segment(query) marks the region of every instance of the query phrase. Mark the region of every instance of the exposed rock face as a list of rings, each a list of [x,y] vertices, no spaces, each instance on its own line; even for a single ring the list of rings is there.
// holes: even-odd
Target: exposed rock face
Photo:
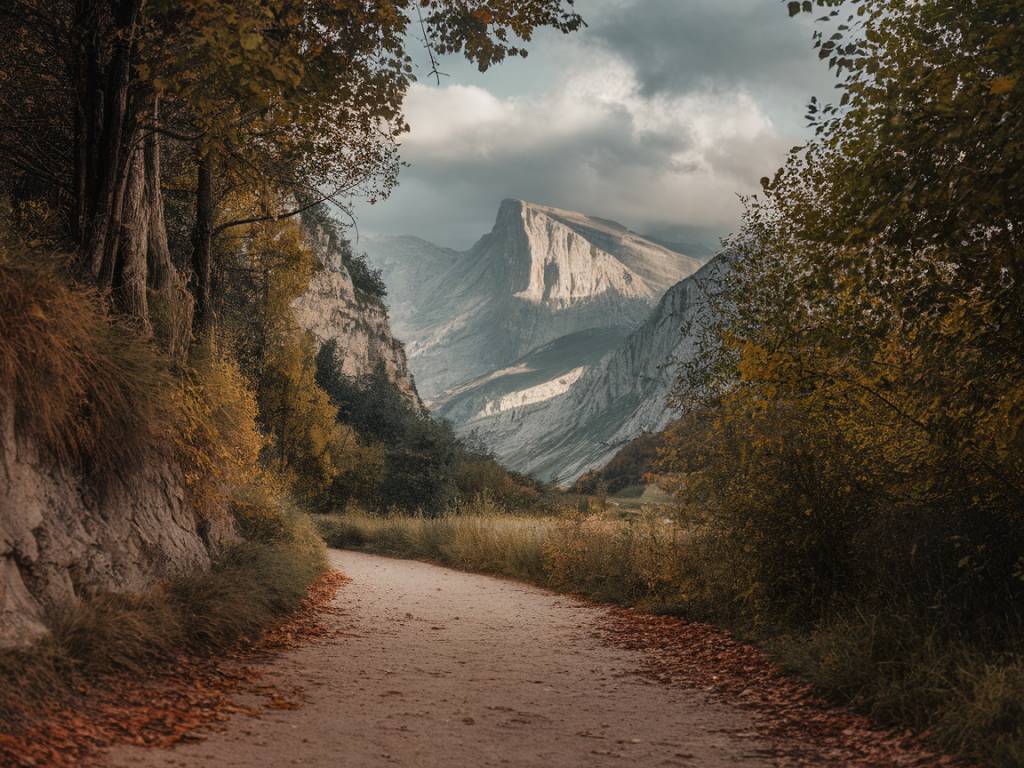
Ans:
[[[673,416],[666,402],[679,363],[693,357],[695,340],[681,331],[701,308],[725,266],[721,256],[669,290],[642,326],[627,336],[612,352],[584,371],[560,393],[547,398],[515,403],[505,395],[488,398],[486,377],[469,388],[472,398],[462,391],[442,404],[441,414],[451,417],[459,434],[474,433],[511,468],[560,483],[571,483],[586,471],[603,465],[624,445],[642,433],[664,429]]]
[[[37,451],[32,441],[16,437],[10,408],[0,410],[0,647],[24,645],[46,633],[46,612],[75,603],[81,598],[103,591],[141,591],[153,583],[174,575],[209,567],[212,552],[233,534],[229,518],[201,522],[187,501],[183,479],[166,460],[150,462],[135,475],[112,479],[101,492],[91,489],[84,479],[57,468]]]
[[[370,258],[385,270],[400,330],[408,344],[410,362],[422,395],[430,401],[452,387],[505,368],[531,352],[558,339],[590,329],[632,329],[639,325],[668,287],[700,267],[699,262],[651,242],[617,224],[576,213],[508,199],[501,206],[493,230],[467,252],[458,254],[409,238],[365,242]],[[399,264],[417,260],[426,266],[419,269]]]
[[[432,403],[435,414],[456,424],[460,430],[471,430],[479,425],[486,425],[489,418],[537,404],[564,394],[588,370],[617,348],[631,331],[624,328],[600,328],[587,330],[558,339],[529,354],[503,369],[488,374],[449,390]]]
[[[390,328],[387,307],[377,299],[360,295],[339,256],[324,245],[320,250],[321,268],[316,272],[307,291],[292,304],[296,319],[302,329],[310,331],[320,344],[336,341],[336,362],[342,373],[355,378],[365,378],[382,365],[388,377],[403,394],[416,403],[420,402],[414,381],[409,369],[403,344],[394,338]]]

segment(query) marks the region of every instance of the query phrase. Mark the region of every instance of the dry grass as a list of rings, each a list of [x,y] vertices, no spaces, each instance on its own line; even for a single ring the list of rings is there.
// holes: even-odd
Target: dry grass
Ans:
[[[329,546],[363,548],[382,553],[432,561],[457,568],[518,578],[547,587],[580,594],[596,600],[628,604],[643,604],[663,609],[670,600],[677,577],[678,551],[682,541],[677,528],[655,513],[635,516],[628,521],[612,520],[600,515],[576,515],[568,517],[506,515],[485,500],[477,500],[438,518],[405,515],[375,516],[353,509],[343,515],[321,515],[314,518]]]
[[[165,360],[153,346],[107,312],[100,296],[95,291],[70,285],[53,266],[44,266],[8,254],[0,254],[0,391],[13,403],[15,423],[20,434],[32,436],[58,463],[100,481],[117,472],[129,471],[155,452],[168,450],[178,413],[178,388]]]
[[[547,526],[555,524],[549,519],[491,514],[461,515],[453,514],[435,518],[397,515],[382,517],[353,511],[345,515],[318,515],[313,518],[329,546],[366,548],[380,553],[432,561],[458,568],[513,577],[537,583],[544,583],[544,546],[548,533]]]

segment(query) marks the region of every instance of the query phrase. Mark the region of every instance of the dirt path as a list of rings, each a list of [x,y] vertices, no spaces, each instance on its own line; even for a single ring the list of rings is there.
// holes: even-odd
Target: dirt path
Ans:
[[[352,578],[338,593],[337,633],[328,641],[287,653],[266,670],[265,681],[288,691],[301,689],[301,707],[268,711],[259,718],[237,716],[221,731],[200,742],[166,750],[120,748],[109,755],[108,765],[121,767],[170,766],[444,766],[448,768],[502,766],[557,768],[573,766],[773,766],[754,733],[749,713],[711,701],[698,691],[654,683],[639,673],[642,653],[609,647],[594,635],[605,611],[525,585],[416,563],[347,552],[331,552],[332,563]]]

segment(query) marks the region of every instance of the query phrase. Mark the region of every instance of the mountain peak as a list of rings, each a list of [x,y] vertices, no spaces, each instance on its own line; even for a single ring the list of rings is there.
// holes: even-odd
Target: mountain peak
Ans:
[[[616,295],[629,299],[656,301],[661,292],[587,235],[585,229],[568,226],[565,214],[570,213],[518,200],[505,200],[501,205],[492,231],[478,242],[470,253],[474,267],[491,276],[488,280],[499,294],[512,295],[518,300],[559,309],[594,300],[598,297]],[[581,219],[586,219],[580,214],[573,214]]]
[[[474,251],[497,240],[514,241],[525,237],[527,248],[505,249],[504,256],[510,260],[509,267],[524,266],[524,257],[534,269],[538,260],[550,266],[551,260],[558,261],[557,252],[572,250],[571,242],[575,236],[578,253],[589,251],[597,269],[601,269],[603,264],[619,272],[624,279],[611,282],[626,282],[625,295],[646,295],[655,299],[677,282],[700,268],[704,262],[641,236],[618,222],[569,210],[515,198],[507,198],[501,202],[493,230],[474,247]],[[537,294],[535,289],[529,295]]]
[[[421,393],[427,400],[440,396],[448,388],[506,366],[558,338],[593,329],[633,329],[641,324],[668,288],[700,267],[700,262],[641,237],[619,223],[511,197],[501,202],[492,230],[465,253],[445,252],[421,241],[407,239],[385,251],[370,242],[371,259],[384,268],[396,326],[409,344],[410,363]]]

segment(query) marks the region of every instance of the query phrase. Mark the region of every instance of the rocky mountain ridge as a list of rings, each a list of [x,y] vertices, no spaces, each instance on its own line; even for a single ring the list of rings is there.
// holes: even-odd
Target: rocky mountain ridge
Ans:
[[[695,274],[683,280],[666,293],[644,324],[621,340],[616,347],[578,375],[562,391],[544,399],[514,403],[505,396],[504,404],[488,397],[487,382],[482,380],[443,401],[437,411],[438,415],[452,420],[460,434],[476,434],[507,466],[545,480],[567,485],[589,470],[603,465],[630,440],[644,433],[662,430],[674,416],[667,402],[679,363],[693,357],[695,339],[682,331],[705,305],[705,298],[725,269],[724,257],[717,257]]]
[[[440,398],[453,387],[500,370],[549,343],[586,330],[601,328],[621,333],[639,326],[667,288],[700,267],[700,262],[649,241],[614,222],[519,200],[505,200],[499,209],[493,229],[464,254],[439,248],[412,237],[373,239],[363,243],[373,263],[383,269],[400,335],[405,342],[420,391],[428,401]]]

